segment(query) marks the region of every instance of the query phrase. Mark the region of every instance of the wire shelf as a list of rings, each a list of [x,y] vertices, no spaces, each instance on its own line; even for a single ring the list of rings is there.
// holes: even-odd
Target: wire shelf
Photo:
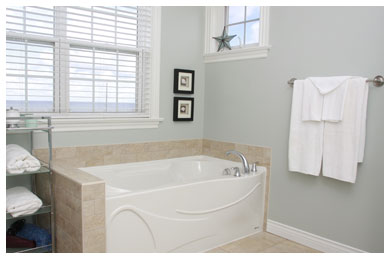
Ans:
[[[34,213],[30,214],[22,215],[17,217],[13,217],[10,213],[6,213],[6,218],[7,220],[12,219],[24,218],[24,217],[37,215],[42,214],[48,213],[52,211],[51,210],[52,206],[50,205],[42,205],[41,208]]]
[[[27,171],[19,174],[12,174],[7,172],[6,175],[7,176],[18,176],[25,175],[38,174],[45,173],[49,173],[52,171],[46,166],[41,166],[41,168],[40,169],[36,171],[28,172]]]

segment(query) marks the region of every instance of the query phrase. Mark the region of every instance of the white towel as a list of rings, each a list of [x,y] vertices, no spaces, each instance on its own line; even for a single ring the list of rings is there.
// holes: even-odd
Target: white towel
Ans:
[[[368,97],[369,85],[367,82],[367,78],[357,78],[356,81],[352,81],[352,84],[356,83],[355,82],[363,88],[363,99],[361,105],[362,110],[361,111],[360,137],[359,144],[358,163],[362,163],[364,158],[365,143],[366,135],[366,125],[367,107]]]
[[[320,172],[322,155],[324,122],[320,121],[302,121],[302,104],[304,80],[295,80],[294,82],[292,104],[290,125],[289,148],[289,171],[301,172],[307,174],[318,176]]]
[[[38,170],[41,166],[39,160],[38,160],[34,157],[26,150],[20,146],[13,144],[9,144],[6,148],[6,164],[7,172],[11,174],[20,174],[26,171],[30,172]]]
[[[305,80],[304,81],[304,89],[302,105],[302,120],[307,121],[328,121],[337,122],[342,120],[343,116],[344,104],[346,93],[348,86],[348,80],[351,76],[338,76],[336,77],[311,77]]]
[[[357,78],[349,79],[349,86],[346,95],[343,120],[337,123],[326,122],[324,130],[323,163],[323,175],[329,177],[348,182],[355,183],[357,170],[357,163],[363,161],[365,141],[366,115],[368,91],[368,85],[365,78]]]
[[[18,186],[18,187],[11,188],[6,190],[6,211],[14,217],[18,217],[18,216],[31,214],[37,211],[42,205],[42,201],[34,194],[25,187]]]

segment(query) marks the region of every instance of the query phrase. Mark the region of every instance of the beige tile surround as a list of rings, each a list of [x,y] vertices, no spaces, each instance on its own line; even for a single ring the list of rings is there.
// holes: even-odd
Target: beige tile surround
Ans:
[[[179,140],[159,142],[136,143],[112,145],[69,147],[53,148],[53,162],[56,208],[56,232],[57,252],[105,252],[105,185],[103,181],[96,177],[77,169],[81,167],[103,165],[164,159],[198,155],[204,155],[236,161],[240,161],[234,156],[224,156],[227,150],[234,149],[243,152],[250,163],[256,163],[267,168],[266,189],[265,220],[267,216],[271,160],[271,148],[240,144],[204,139],[197,139],[193,140]],[[48,157],[48,149],[36,149],[33,154],[45,162]],[[39,192],[45,192],[47,183],[44,179],[38,178]],[[266,219],[262,228],[266,230]]]
[[[105,242],[105,223],[104,219],[105,203],[104,197],[105,195],[104,182],[94,176],[87,174],[80,175],[78,169],[71,168],[66,166],[62,167],[58,163],[54,162],[53,169],[54,173],[53,175],[55,203],[56,239],[56,252],[104,252]],[[37,178],[37,193],[45,201],[49,201],[47,190],[48,182],[48,177],[40,174]],[[45,226],[49,223],[49,219],[41,215],[38,220],[40,225]]]

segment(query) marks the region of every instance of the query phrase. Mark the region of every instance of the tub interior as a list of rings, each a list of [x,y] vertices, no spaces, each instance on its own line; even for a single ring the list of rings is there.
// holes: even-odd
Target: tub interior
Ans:
[[[188,157],[140,162],[119,164],[103,166],[88,167],[80,168],[79,169],[96,176],[100,178],[106,182],[107,192],[134,192],[172,186],[218,179],[229,178],[235,178],[231,175],[222,175],[223,169],[230,167],[242,167],[241,163],[204,156],[193,156]]]

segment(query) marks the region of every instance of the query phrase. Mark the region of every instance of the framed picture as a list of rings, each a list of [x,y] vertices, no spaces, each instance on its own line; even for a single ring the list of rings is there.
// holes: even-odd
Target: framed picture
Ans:
[[[194,76],[195,71],[194,70],[174,69],[174,93],[189,94],[193,94],[194,92],[194,82],[195,74]]]
[[[174,97],[173,119],[173,121],[193,121],[194,107],[194,98],[182,97]]]

